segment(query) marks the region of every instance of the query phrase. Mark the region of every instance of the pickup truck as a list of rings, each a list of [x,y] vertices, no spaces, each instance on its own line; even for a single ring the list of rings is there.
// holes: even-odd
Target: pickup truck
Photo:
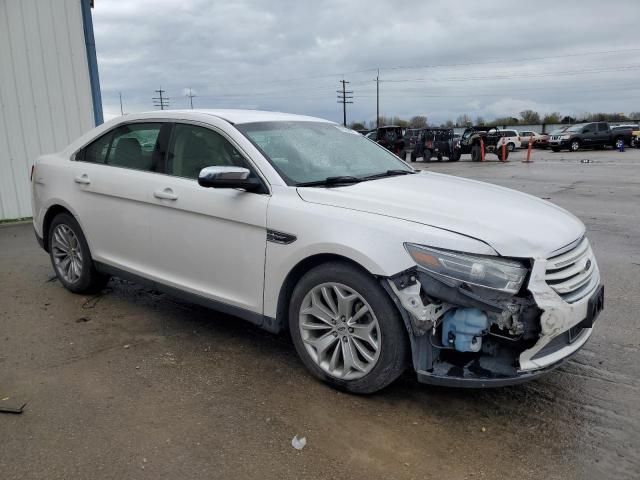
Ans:
[[[549,145],[552,151],[557,152],[563,149],[567,149],[571,151],[577,151],[583,148],[603,148],[607,146],[611,146],[618,148],[625,143],[630,144],[631,140],[631,129],[611,129],[607,122],[593,122],[573,125],[560,134],[550,136],[549,141]]]

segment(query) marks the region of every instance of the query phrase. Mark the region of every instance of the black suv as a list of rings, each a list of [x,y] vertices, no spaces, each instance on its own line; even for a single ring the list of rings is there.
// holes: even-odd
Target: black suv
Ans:
[[[631,129],[626,130],[620,129],[611,129],[607,122],[593,122],[573,125],[560,134],[549,136],[549,145],[554,152],[558,152],[562,149],[567,149],[571,151],[577,151],[583,148],[603,148],[607,146],[611,146],[619,148],[623,142],[629,144],[631,140]]]

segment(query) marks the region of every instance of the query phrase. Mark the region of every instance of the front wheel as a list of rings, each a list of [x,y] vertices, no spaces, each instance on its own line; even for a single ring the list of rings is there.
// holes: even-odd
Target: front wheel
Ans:
[[[577,152],[580,148],[581,145],[580,144],[579,140],[572,140],[570,144],[570,150],[574,152]]]
[[[87,293],[99,291],[107,284],[109,277],[97,271],[94,266],[86,239],[77,221],[70,214],[61,213],[54,218],[50,226],[48,237],[50,258],[57,277],[61,284],[67,289],[75,293]]]
[[[425,149],[423,155],[423,161],[426,162],[430,162],[431,160],[432,153],[431,150],[427,149]]]
[[[514,152],[516,147],[514,143],[511,142],[507,144],[507,148],[509,151],[510,152]]]
[[[406,368],[408,356],[408,341],[404,325],[397,309],[386,292],[374,278],[367,273],[346,263],[332,262],[318,266],[304,275],[294,290],[289,308],[289,322],[290,332],[297,352],[307,369],[317,378],[339,389],[355,393],[366,394],[376,392],[393,382]]]
[[[471,159],[473,162],[477,162],[481,161],[481,147],[476,145],[472,147],[471,152]]]

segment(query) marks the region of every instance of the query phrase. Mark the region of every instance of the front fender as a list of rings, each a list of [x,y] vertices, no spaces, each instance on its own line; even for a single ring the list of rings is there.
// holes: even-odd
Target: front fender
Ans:
[[[275,188],[267,210],[267,228],[295,236],[295,241],[285,244],[267,241],[265,265],[264,315],[275,318],[281,288],[290,272],[301,262],[310,257],[323,254],[336,255],[353,261],[375,276],[389,277],[416,265],[404,247],[405,242],[425,244],[437,247],[491,255],[496,253],[489,246],[477,240],[448,231],[392,217],[337,207],[306,202],[299,197],[292,187]]]

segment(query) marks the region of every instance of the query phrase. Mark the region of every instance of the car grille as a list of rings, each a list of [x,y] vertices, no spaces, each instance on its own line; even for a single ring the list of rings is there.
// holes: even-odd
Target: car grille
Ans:
[[[561,297],[568,303],[573,303],[589,295],[599,284],[599,275],[595,258],[586,236],[574,247],[567,251],[548,259],[545,279],[548,285]]]

